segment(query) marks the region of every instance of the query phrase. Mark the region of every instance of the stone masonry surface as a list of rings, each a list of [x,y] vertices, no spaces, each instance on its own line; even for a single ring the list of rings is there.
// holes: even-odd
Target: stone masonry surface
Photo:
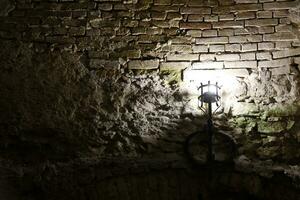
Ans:
[[[128,113],[142,108],[148,111],[158,109],[162,118],[152,120],[158,123],[178,117],[179,104],[183,102],[170,89],[164,86],[160,79],[152,77],[151,73],[160,73],[171,77],[170,82],[179,81],[191,70],[193,74],[209,74],[214,70],[219,73],[229,74],[239,78],[239,90],[236,94],[236,108],[226,111],[234,115],[248,115],[247,111],[243,112],[240,108],[253,108],[262,111],[279,103],[294,103],[299,96],[299,82],[300,46],[298,30],[299,18],[299,0],[264,0],[212,0],[208,1],[200,0],[133,0],[127,1],[113,0],[17,0],[15,1],[1,1],[0,24],[0,32],[2,64],[2,83],[5,87],[2,99],[5,111],[10,112],[14,108],[7,102],[12,102],[9,95],[35,94],[24,102],[15,97],[13,102],[27,105],[20,105],[15,115],[23,116],[26,109],[38,108],[36,114],[29,113],[25,115],[39,120],[29,122],[19,117],[17,121],[27,124],[23,129],[45,123],[48,128],[67,123],[65,119],[71,121],[76,116],[90,125],[89,117],[77,113],[86,110],[97,113],[90,117],[95,121],[91,129],[100,135],[102,129],[111,130],[113,126],[110,122],[95,129],[96,121],[104,122],[98,114],[102,112],[105,119],[120,119],[119,124]],[[63,91],[57,94],[69,95],[65,103],[75,98],[77,103],[73,109],[66,107],[55,114],[56,106],[38,103],[45,98],[51,98],[52,92],[58,89]],[[158,97],[146,99],[142,104],[134,101],[128,97],[139,99],[142,95],[134,90],[138,87],[141,91],[152,88],[146,84],[156,84],[152,96],[158,93]],[[40,110],[50,110],[64,122],[52,122]],[[174,104],[172,118],[161,110],[159,104]],[[149,116],[129,126],[134,133],[146,130],[138,126],[139,122],[147,123]],[[78,93],[74,88],[87,90],[86,85],[90,85],[88,94]],[[22,84],[28,77],[37,78],[39,84],[28,81]],[[145,72],[151,74],[140,77],[130,74]],[[121,92],[114,84],[127,85]],[[170,99],[164,101],[162,96],[167,90]],[[127,108],[129,100],[139,108]],[[103,111],[100,105],[109,105],[113,108]],[[16,83],[25,88],[21,92],[15,88]],[[123,151],[125,147],[116,142],[115,145]],[[58,104],[62,104],[62,100],[53,95]],[[4,80],[14,80],[15,86]],[[111,84],[108,89],[103,88],[103,84]],[[18,73],[23,78],[17,79],[14,73]],[[38,92],[45,90],[43,98]],[[102,144],[105,137],[95,143]],[[113,82],[109,77],[119,79]],[[58,87],[64,80],[64,87]],[[82,102],[85,98],[89,98],[88,102]],[[261,126],[259,131],[266,132]],[[154,98],[159,99],[156,105]],[[109,93],[110,97],[103,97]],[[63,118],[67,112],[68,117]],[[104,102],[99,104],[99,99]],[[114,138],[119,138],[117,133]]]
[[[70,0],[66,1],[56,0],[49,1],[29,0],[19,0],[4,3],[1,13],[0,38],[10,40],[18,40],[30,43],[32,48],[37,52],[41,52],[48,48],[84,53],[90,68],[107,68],[152,69],[164,70],[165,62],[170,62],[168,70],[183,70],[182,64],[172,61],[202,62],[201,56],[207,53],[218,54],[217,61],[231,61],[238,62],[259,60],[254,64],[237,65],[241,68],[256,69],[287,65],[291,62],[281,62],[280,57],[296,57],[300,55],[299,41],[293,29],[294,24],[289,18],[289,10],[293,9],[299,5],[299,0],[267,1],[244,1],[238,0],[220,1],[214,0],[208,1],[198,0],[164,1],[142,0],[123,1],[119,0]],[[229,65],[223,64],[222,68],[236,68],[237,64]],[[250,57],[242,56],[244,52],[250,52],[254,55]],[[262,60],[269,60],[268,64]],[[295,62],[292,58],[291,63]]]
[[[0,9],[0,169],[12,169],[26,182],[26,165],[32,172],[31,187],[24,187],[25,193],[35,190],[36,185],[47,190],[48,194],[59,194],[62,185],[72,188],[75,196],[79,199],[98,199],[98,195],[92,192],[101,191],[110,199],[126,198],[126,187],[133,189],[154,176],[154,185],[167,184],[161,188],[173,189],[166,193],[158,192],[153,194],[177,196],[172,192],[181,186],[182,180],[179,185],[171,185],[173,174],[166,176],[158,170],[149,177],[144,169],[142,177],[117,174],[113,171],[105,172],[111,165],[101,171],[98,166],[91,172],[86,172],[78,161],[82,159],[117,158],[131,158],[135,160],[142,158],[168,160],[184,160],[183,144],[188,136],[203,127],[206,121],[194,104],[191,95],[184,86],[190,75],[200,77],[218,74],[222,76],[229,75],[235,77],[237,90],[232,93],[222,92],[222,101],[231,105],[221,109],[214,120],[215,126],[229,135],[236,142],[237,152],[253,169],[251,159],[262,161],[264,167],[278,163],[299,170],[300,154],[300,100],[300,43],[299,39],[300,9],[300,0],[112,0],[0,0]],[[65,182],[61,182],[64,171],[59,172],[59,165],[67,165],[68,161],[75,164],[66,167],[67,173]],[[111,178],[98,180],[93,178],[92,174],[103,175],[112,174]],[[75,186],[71,184],[75,169],[80,171],[76,176],[79,184]],[[111,185],[112,191],[106,191],[106,183]],[[126,166],[122,164],[120,172],[126,172]],[[134,183],[124,183],[126,177]],[[144,187],[136,193],[146,193]],[[35,174],[36,167],[43,172]],[[21,164],[20,170],[13,168]],[[282,191],[283,195],[292,193]],[[165,197],[157,198],[152,199],[169,199]],[[132,197],[126,199],[142,199]],[[135,171],[142,170],[139,166]]]

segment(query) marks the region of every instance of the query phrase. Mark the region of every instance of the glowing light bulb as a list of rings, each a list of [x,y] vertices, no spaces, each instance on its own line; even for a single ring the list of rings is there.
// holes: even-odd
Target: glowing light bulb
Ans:
[[[209,85],[208,88],[208,92],[211,94],[216,94],[216,87],[213,85]]]

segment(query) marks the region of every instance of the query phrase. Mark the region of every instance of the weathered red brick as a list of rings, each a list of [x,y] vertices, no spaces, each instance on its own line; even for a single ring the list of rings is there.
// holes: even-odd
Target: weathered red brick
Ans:
[[[181,8],[180,11],[181,14],[211,14],[211,8],[195,7],[183,7],[185,8]]]
[[[209,52],[220,53],[221,52],[225,52],[225,45],[209,45]]]
[[[201,54],[200,57],[200,61],[214,61],[215,60],[215,56],[217,55],[213,54]]]
[[[236,3],[258,3],[258,0],[235,0]]]
[[[215,37],[213,38],[196,38],[196,44],[224,44],[228,43],[228,38],[226,37]]]
[[[188,15],[188,22],[203,22],[204,18],[203,15]]]
[[[230,54],[226,53],[228,54],[220,54],[215,56],[216,60],[219,61],[239,61],[240,59],[240,55],[238,54]]]
[[[257,27],[266,26],[273,26],[278,24],[278,19],[256,19],[252,20],[246,20],[245,22],[245,26],[253,26]]]
[[[258,28],[256,27],[245,27],[247,28],[242,28],[234,29],[234,35],[253,35],[258,33]]]
[[[182,70],[187,68],[191,66],[191,62],[164,62],[160,63],[160,69],[163,70]]]
[[[161,12],[153,11],[155,12],[151,12],[151,18],[155,20],[164,20],[166,18],[166,14],[168,13],[164,12]]]
[[[191,22],[184,22],[180,23],[180,28],[183,29],[189,29],[198,30],[196,29],[202,30],[207,29],[211,29],[211,25],[210,23],[206,23],[196,22],[195,23]]]
[[[180,45],[171,45],[169,50],[172,52],[183,52],[187,53],[192,52],[192,48],[191,45],[187,45],[184,44]]]
[[[187,33],[188,36],[195,37],[201,37],[202,33],[202,30],[188,30]]]
[[[213,9],[213,13],[224,14],[230,13],[234,13],[240,11],[255,11],[262,10],[262,4],[235,4],[237,5],[229,6],[222,6],[216,7]]]
[[[179,6],[165,6],[159,5],[155,5],[151,7],[151,10],[155,11],[166,12],[179,12]]]
[[[193,52],[196,53],[204,53],[208,52],[208,45],[194,45],[193,47],[192,45]]]
[[[204,0],[206,1],[200,0],[188,0],[188,1],[187,5],[191,7],[195,6],[196,7],[202,7],[204,6],[207,7],[205,6],[210,7],[214,7],[218,5],[218,0],[208,0],[210,1]]]
[[[274,33],[275,32],[275,28],[272,26],[266,26],[264,27],[258,27],[258,32],[262,34],[270,33]]]
[[[159,67],[159,61],[155,59],[156,60],[135,60],[129,61],[128,66],[129,69],[155,69]]]
[[[223,15],[219,15],[219,21],[227,21],[234,20],[234,15],[232,14],[221,14]]]
[[[219,36],[233,36],[234,34],[234,29],[219,29],[218,32]]]
[[[172,0],[154,0],[154,5],[171,5]]]
[[[256,60],[256,56],[255,53],[241,53],[240,56],[240,60],[245,61]]]
[[[192,64],[192,68],[195,69],[219,69],[223,68],[223,62],[212,62],[206,61],[208,62],[195,62]]]
[[[167,61],[195,61],[199,60],[199,54],[172,54],[167,56]]]
[[[272,58],[271,53],[269,52],[260,52],[256,53],[256,59],[259,60],[271,60]]]
[[[276,32],[292,32],[293,31],[293,27],[294,26],[285,24],[281,24],[275,27],[275,29]]]
[[[179,13],[168,13],[167,15],[167,19],[170,20],[180,20],[184,17]]]
[[[240,28],[244,27],[244,22],[242,21],[224,21],[222,22],[217,22],[213,23],[213,28],[223,28],[221,29],[226,28]]]
[[[296,56],[300,55],[300,48],[290,48],[290,49],[279,51],[272,52],[273,58],[283,58],[287,57]]]
[[[229,43],[241,43],[256,42],[262,42],[262,35],[246,35],[242,36],[233,36],[229,37]]]
[[[290,48],[292,47],[291,42],[292,41],[279,41],[275,42],[275,49],[280,50]]]
[[[280,32],[272,34],[267,34],[263,35],[263,41],[292,41],[296,39],[297,39],[296,35],[288,32]]]
[[[242,13],[237,13],[236,16],[236,20],[241,20],[250,19],[254,19],[256,17],[255,12],[240,12]]]
[[[242,52],[257,51],[257,43],[248,43],[246,44],[242,44]]]
[[[273,12],[271,11],[258,11],[256,14],[257,18],[272,18]]]
[[[299,64],[300,66],[300,57],[295,57],[294,59],[294,63]],[[300,67],[299,65],[298,69]]]
[[[241,50],[241,45],[239,44],[226,44],[225,47],[225,51],[228,52],[240,52]]]
[[[257,61],[237,61],[233,62],[224,62],[225,69],[226,68],[257,68]]]
[[[107,68],[118,69],[120,67],[120,63],[117,61],[108,60],[98,59],[91,59],[89,64],[91,68],[99,69],[100,68]]]
[[[217,22],[219,18],[217,15],[213,16],[214,15],[208,15],[210,16],[205,16],[204,19],[205,22]]]
[[[201,68],[202,69],[186,70],[184,71],[183,76],[184,81],[198,80],[200,78],[198,77],[202,77],[211,78],[209,77],[216,78],[221,78],[225,76],[245,77],[249,75],[249,73],[247,69],[218,69],[212,70],[208,68],[203,69]]]
[[[276,10],[278,11],[273,11],[273,16],[274,18],[287,17],[289,14],[288,10]]]
[[[202,36],[205,37],[216,37],[218,34],[217,30],[205,30],[202,32]]]
[[[291,70],[291,68],[288,64],[288,66],[280,67],[272,68],[270,69],[271,73],[272,76],[276,76],[281,75],[289,74]]]
[[[286,66],[291,64],[291,59],[289,58],[283,58],[285,59],[280,59],[268,61],[259,61],[258,63],[258,67],[263,68],[267,68],[265,67],[270,68],[275,67]]]
[[[261,42],[263,43],[258,43],[258,50],[273,50],[275,46],[275,44],[270,42]]]
[[[264,3],[263,6],[264,10],[275,10],[290,9],[298,6],[299,4],[299,2],[297,1],[291,1],[287,2],[278,2],[268,3]]]

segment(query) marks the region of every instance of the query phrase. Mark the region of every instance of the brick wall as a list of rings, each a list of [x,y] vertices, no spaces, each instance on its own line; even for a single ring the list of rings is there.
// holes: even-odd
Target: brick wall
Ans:
[[[241,69],[276,68],[299,62],[299,58],[292,58],[300,54],[299,41],[293,31],[293,25],[288,17],[290,9],[299,5],[299,1],[251,0],[213,0],[209,1],[183,0],[145,0],[141,1],[133,0],[129,1],[113,0],[51,0],[47,1],[35,0],[17,0],[14,9],[7,9],[1,18],[0,33],[0,39],[16,39],[32,43],[32,47],[38,52],[48,48],[73,51],[85,54],[89,64],[89,68],[112,68],[145,69],[180,70],[190,67],[194,69],[210,68]],[[290,70],[286,68],[281,72],[286,73]]]
[[[83,64],[81,72],[90,73],[97,73],[104,69],[109,70],[121,69],[126,72],[131,71],[162,72],[176,71],[180,79],[189,80],[186,74],[203,75],[217,73],[221,76],[229,74],[240,78],[239,91],[235,92],[236,99],[233,111],[233,115],[248,115],[249,109],[256,117],[258,112],[266,110],[275,103],[294,103],[299,99],[299,79],[300,45],[297,33],[297,20],[293,20],[298,16],[299,0],[288,1],[262,0],[204,0],[131,0],[127,1],[115,0],[23,0],[9,1],[1,1],[0,20],[0,41],[4,47],[4,41],[20,43],[27,48],[26,52],[30,52],[30,56],[25,56],[24,60],[17,60],[25,54],[25,50],[16,49],[16,58],[13,50],[9,53],[1,52],[13,60],[3,60],[4,69],[17,68],[27,61],[31,66],[35,60],[27,57],[39,58],[31,54],[40,54],[54,51],[55,57],[57,52],[65,52],[73,54],[70,58]],[[37,72],[52,70],[48,67],[52,61],[46,59],[48,64],[41,64],[47,62],[36,60],[43,68]],[[2,75],[8,79],[17,78],[17,75],[5,73]],[[62,57],[57,65],[64,66],[66,59]],[[11,85],[6,87],[15,89],[16,85]],[[41,88],[45,89],[45,85],[41,83]],[[288,17],[293,14],[292,21]],[[49,86],[56,81],[51,80]],[[32,78],[26,83],[32,83]],[[41,56],[41,60],[48,56]],[[97,99],[95,105],[99,107]],[[62,80],[57,80],[60,85]],[[47,92],[52,91],[48,87]],[[32,70],[36,68],[29,66]],[[244,108],[251,106],[248,110]]]
[[[231,125],[230,134],[236,139],[239,153],[251,158],[298,165],[300,157],[300,127],[297,123],[299,116],[300,81],[299,76],[300,52],[299,29],[297,17],[300,0],[126,0],[0,0],[0,121],[1,137],[0,150],[8,161],[36,163],[66,161],[82,156],[108,157],[125,156],[139,158],[145,155],[164,158],[183,157],[183,144],[188,135],[203,127],[204,120],[195,112],[195,108],[188,105],[190,101],[185,92],[165,85],[157,73],[173,73],[188,82],[187,74],[204,76],[214,74],[221,76],[228,74],[238,78],[239,90],[234,95],[235,101],[234,108],[227,111],[234,116],[229,119],[228,115],[221,116],[216,123],[218,127],[226,129]],[[82,171],[76,175],[75,187],[63,192],[75,191],[74,196],[83,199],[99,199],[98,189],[111,199],[123,198],[126,194],[125,188],[147,185],[131,193],[137,198],[127,196],[127,199],[141,199],[148,186],[145,181],[151,181],[164,192],[152,190],[153,195],[171,195],[159,199],[170,199],[178,197],[195,198],[199,191],[189,192],[187,186],[177,197],[172,191],[179,191],[191,177],[186,177],[172,185],[174,174],[155,173],[146,175],[149,171],[145,170],[140,174],[132,177],[127,174],[117,175],[99,180],[90,175],[101,176],[97,172],[86,173]],[[59,174],[55,185],[50,179],[47,192],[59,195],[61,185],[68,187],[70,178],[74,176],[73,170],[63,183]],[[154,73],[148,76],[139,76],[139,72]],[[278,190],[280,194],[294,194]],[[83,182],[90,178],[93,182]],[[129,179],[129,183],[124,183],[124,179]],[[106,188],[107,183],[113,186]],[[39,176],[32,180],[40,180]],[[42,175],[45,180],[49,177]]]

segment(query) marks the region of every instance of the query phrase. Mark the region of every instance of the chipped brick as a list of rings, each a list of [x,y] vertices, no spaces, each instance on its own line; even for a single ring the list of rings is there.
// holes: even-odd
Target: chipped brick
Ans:
[[[215,53],[220,52],[224,52],[225,50],[225,46],[223,45],[210,45],[209,48],[209,52],[214,52]]]
[[[215,56],[217,55],[213,54],[201,54],[200,57],[200,61],[214,61],[215,60]]]
[[[296,56],[300,55],[300,48],[290,48],[290,49],[279,51],[272,52],[273,58],[282,58]]]
[[[196,53],[204,53],[208,52],[208,46],[206,45],[194,45],[193,47],[192,45],[193,52]]]
[[[270,68],[284,66],[290,65],[291,63],[291,59],[289,58],[283,58],[285,59],[280,59],[268,61],[259,61],[258,63],[258,67],[263,68],[267,68],[265,67]]]
[[[255,43],[250,43],[248,44],[242,44],[242,52],[255,51],[257,51],[257,44]]]
[[[269,52],[260,52],[256,53],[256,59],[259,60],[271,60],[272,58],[271,53]]]
[[[218,54],[220,55],[216,55],[216,60],[219,61],[239,61],[240,59],[240,58],[239,54]]]
[[[217,22],[213,23],[213,28],[223,28],[221,29],[226,28],[240,28],[244,27],[244,22],[242,21],[224,21],[222,22]]]
[[[225,47],[225,51],[228,52],[240,52],[241,50],[241,45],[239,44],[226,44]]]
[[[203,37],[216,37],[218,34],[217,30],[204,30],[202,34]]]
[[[223,44],[228,43],[228,38],[226,37],[215,37],[213,38],[196,38],[196,44]]]
[[[245,22],[245,26],[253,26],[257,27],[266,26],[273,26],[278,24],[278,19],[256,19],[252,20],[246,20]]]
[[[167,56],[167,61],[195,61],[199,60],[199,55],[197,54],[172,54]]]
[[[257,61],[238,61],[234,62],[224,62],[225,69],[226,68],[257,68]]]
[[[191,66],[191,63],[189,62],[164,62],[160,64],[160,69],[163,70],[182,70],[187,68]]]
[[[223,62],[195,62],[192,64],[192,68],[195,69],[219,69],[223,68]]]
[[[275,44],[270,42],[261,42],[263,43],[258,43],[258,50],[273,50],[275,46]]]
[[[129,69],[157,69],[159,66],[159,61],[157,60],[131,60],[133,61],[129,61],[128,66]]]
[[[211,28],[211,24],[209,23],[205,23],[197,22],[199,23],[195,22],[196,23],[190,22],[181,22],[180,24],[180,28],[183,29],[192,29],[196,30],[198,29],[200,30],[209,29]]]
[[[297,1],[292,1],[288,2],[280,2],[268,3],[264,3],[263,6],[264,10],[277,10],[290,9],[296,7],[297,7],[299,2]]]
[[[288,32],[279,32],[277,33],[271,34],[267,34],[263,35],[263,41],[292,41],[296,39],[297,39],[296,35],[293,34]]]
[[[255,53],[241,53],[240,55],[240,59],[246,61],[252,60],[256,60],[256,56]]]
[[[185,7],[180,9],[181,14],[211,14],[211,8],[207,8],[195,7]]]

